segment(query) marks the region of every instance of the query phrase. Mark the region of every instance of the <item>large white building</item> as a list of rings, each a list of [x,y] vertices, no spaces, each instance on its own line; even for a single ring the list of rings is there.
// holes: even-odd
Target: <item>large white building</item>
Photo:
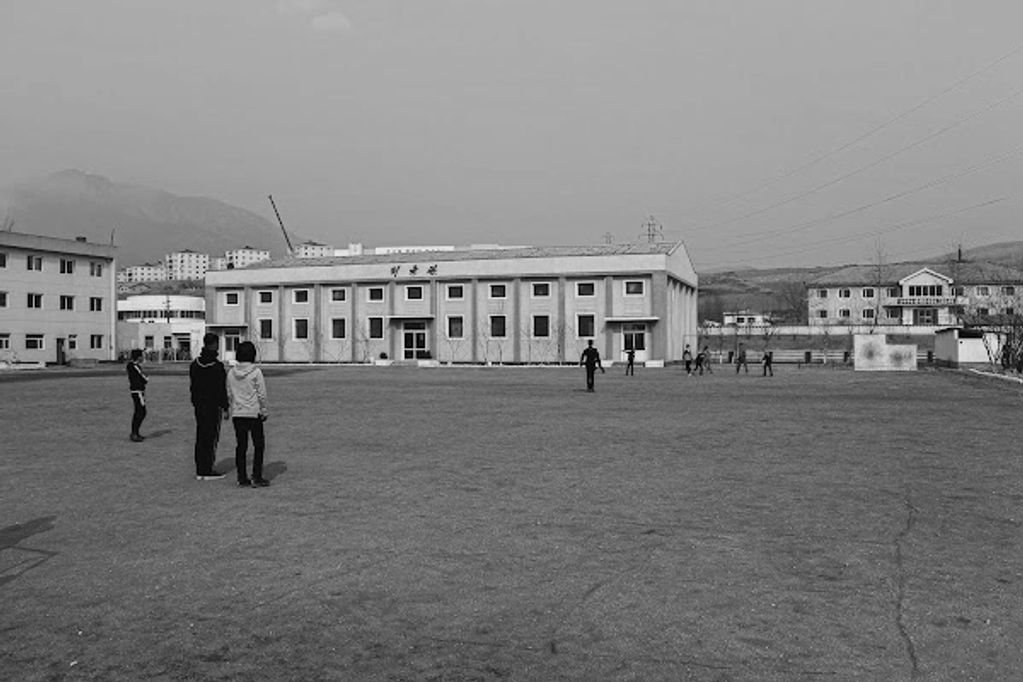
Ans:
[[[210,255],[203,253],[199,253],[186,249],[182,251],[166,254],[165,258],[166,278],[170,280],[194,280],[203,279],[210,265]]]
[[[205,298],[198,296],[174,295],[134,295],[117,301],[116,347],[119,354],[123,355],[132,349],[143,349],[163,359],[189,359],[201,349],[202,337],[205,332]]]
[[[682,242],[672,244],[645,244],[388,253],[301,261],[294,259],[257,264],[241,270],[210,271],[206,277],[207,328],[220,334],[228,354],[242,338],[256,342],[262,361],[315,362],[365,362],[384,354],[393,359],[435,359],[445,362],[482,363],[575,362],[590,339],[606,360],[621,360],[628,348],[636,349],[636,361],[679,361],[685,344],[696,344],[697,276]]]
[[[255,263],[264,262],[270,260],[270,252],[267,250],[256,249],[247,245],[241,248],[225,251],[226,269],[245,268]]]
[[[125,267],[117,272],[116,278],[118,283],[123,283],[127,284],[141,282],[163,281],[167,280],[167,269],[163,263],[152,264],[147,262],[143,264]]]
[[[12,232],[0,231],[0,360],[11,362],[32,362],[63,363],[78,359],[109,360],[114,359],[115,323],[115,247],[89,243],[83,238],[69,240]]]

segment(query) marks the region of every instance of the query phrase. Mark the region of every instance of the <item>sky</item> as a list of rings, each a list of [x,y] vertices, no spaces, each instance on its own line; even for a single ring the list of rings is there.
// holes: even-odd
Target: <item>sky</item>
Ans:
[[[964,247],[1023,238],[1020,218],[1023,205],[1023,4],[1017,0],[91,0],[3,0],[0,15],[0,186],[70,168],[185,195],[213,197],[275,219],[266,196],[272,194],[290,231],[337,246],[495,243],[549,245],[620,243],[647,239],[649,223],[665,241],[683,240],[697,269],[826,265],[926,257]]]

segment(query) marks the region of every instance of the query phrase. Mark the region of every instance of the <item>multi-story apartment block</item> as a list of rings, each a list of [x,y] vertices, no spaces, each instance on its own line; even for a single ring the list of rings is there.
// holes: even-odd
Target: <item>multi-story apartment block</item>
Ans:
[[[850,266],[822,277],[808,284],[807,294],[810,325],[857,324],[876,324],[914,326],[948,326],[995,319],[999,316],[1013,316],[1023,312],[1023,271],[997,264],[965,261],[954,261],[942,263],[906,263],[883,266]]]
[[[115,324],[115,247],[88,243],[84,238],[69,240],[4,231],[0,231],[0,358],[7,361],[63,363],[75,359],[109,360],[114,358]]]
[[[239,249],[230,250],[225,252],[225,256],[226,264],[225,269],[234,269],[247,267],[253,264],[270,260],[270,251],[257,249],[247,245]]]
[[[165,256],[166,279],[171,280],[194,280],[203,279],[209,267],[210,261],[210,255],[203,253],[199,253],[186,249],[182,251],[170,253]]]
[[[125,267],[117,272],[116,282],[127,284],[140,282],[163,281],[167,279],[167,271],[164,263],[159,263],[153,264],[147,262],[143,264]]]
[[[318,258],[331,257],[335,255],[335,250],[333,246],[326,245],[313,241],[309,240],[298,245],[294,250],[293,256],[297,258]]]
[[[207,274],[207,328],[220,334],[228,354],[242,338],[255,341],[263,361],[314,362],[364,362],[384,354],[395,359],[433,358],[445,362],[575,362],[590,339],[607,360],[622,359],[626,350],[635,349],[637,362],[680,360],[685,344],[696,344],[697,277],[683,244],[678,243],[390,253],[299,261],[293,259]]]

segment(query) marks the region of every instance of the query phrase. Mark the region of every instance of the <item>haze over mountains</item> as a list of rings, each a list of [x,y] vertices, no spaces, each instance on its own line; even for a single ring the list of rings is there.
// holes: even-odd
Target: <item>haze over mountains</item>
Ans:
[[[7,217],[13,221],[13,231],[65,238],[83,236],[96,243],[110,244],[112,230],[114,243],[119,247],[119,267],[161,259],[166,253],[187,249],[221,256],[225,250],[247,246],[270,250],[276,257],[285,254],[285,245],[279,226],[265,217],[211,198],[203,197],[185,197],[149,187],[114,182],[102,176],[75,170],[65,170],[40,178],[22,181],[0,189],[0,223]]]

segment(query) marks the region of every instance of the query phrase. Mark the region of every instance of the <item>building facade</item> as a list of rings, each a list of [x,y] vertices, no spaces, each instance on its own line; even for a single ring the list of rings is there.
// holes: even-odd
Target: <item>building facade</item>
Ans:
[[[225,252],[225,269],[244,268],[256,263],[269,261],[271,256],[269,250],[256,249],[247,245],[239,249],[229,250]]]
[[[71,240],[2,231],[0,235],[0,361],[62,363],[78,359],[109,360],[114,359],[116,300],[115,285],[115,247],[89,243],[83,238]]]
[[[209,268],[210,262],[210,255],[203,253],[199,253],[186,249],[182,251],[166,254],[165,258],[166,278],[170,280],[198,280],[204,277]]]
[[[302,262],[289,260],[209,273],[206,280],[208,328],[220,334],[228,355],[242,338],[256,342],[263,362],[365,362],[384,356],[393,359],[430,359],[463,363],[518,363],[575,362],[590,339],[607,360],[621,359],[628,348],[635,349],[637,362],[680,360],[685,343],[696,343],[697,277],[682,243],[388,253]]]
[[[333,246],[323,244],[310,240],[297,245],[294,251],[294,257],[299,258],[318,258],[331,257],[335,255],[335,250]]]
[[[162,359],[190,359],[201,350],[202,337],[205,332],[205,298],[198,296],[174,295],[134,295],[117,301],[116,348],[119,355],[124,355],[132,349],[143,349]]]
[[[168,280],[166,266],[162,263],[152,264],[147,262],[143,264],[125,267],[117,272],[116,278],[118,283],[123,283],[127,284],[141,282],[163,281]]]

